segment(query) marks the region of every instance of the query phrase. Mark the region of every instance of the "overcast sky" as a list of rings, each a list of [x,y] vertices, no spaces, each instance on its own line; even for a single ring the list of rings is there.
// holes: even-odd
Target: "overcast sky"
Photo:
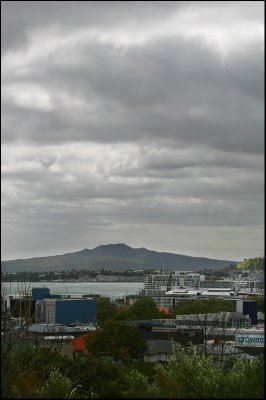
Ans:
[[[2,260],[60,254],[111,243],[123,242],[131,246],[188,255],[233,260],[263,256],[264,232],[264,2],[235,1],[115,2],[88,1],[84,2],[2,1],[2,13],[2,236]]]

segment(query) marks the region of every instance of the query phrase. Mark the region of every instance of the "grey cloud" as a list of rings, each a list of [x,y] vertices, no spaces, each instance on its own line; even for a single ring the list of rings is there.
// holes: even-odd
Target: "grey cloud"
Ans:
[[[12,50],[27,44],[33,29],[42,29],[48,26],[54,26],[63,31],[75,28],[88,27],[115,27],[133,19],[137,22],[139,19],[146,21],[157,19],[158,21],[165,16],[173,12],[173,6],[172,2],[149,2],[127,1],[125,2],[115,1],[111,3],[108,1],[63,1],[55,1],[51,2],[41,1],[36,2],[26,1],[22,2],[18,1],[6,1],[1,3],[2,11],[2,17],[1,21],[2,29],[2,51]],[[175,11],[185,6],[185,2],[179,1],[174,6]]]
[[[258,1],[252,2],[230,2],[226,3],[222,1],[211,2],[183,1],[174,2],[170,1],[152,1],[148,2],[144,1],[111,1],[90,1],[86,2],[82,1],[55,1],[51,2],[41,1],[36,2],[26,1],[22,2],[18,1],[6,1],[1,3],[2,11],[1,18],[2,34],[2,50],[4,51],[16,48],[24,43],[33,29],[44,29],[48,26],[57,26],[59,29],[68,31],[72,29],[83,27],[116,27],[134,22],[136,26],[141,26],[156,22],[159,24],[166,18],[177,12],[189,9],[199,14],[198,19],[205,23],[214,20],[218,23],[236,23],[238,19],[242,21],[261,23],[261,17],[263,13],[263,3]]]
[[[255,170],[222,168],[208,165],[185,168],[186,174],[179,175],[172,171],[166,174],[164,170],[155,171],[152,177],[142,168],[142,178],[145,178],[145,183],[138,179],[131,180],[130,174],[126,173],[121,175],[121,182],[109,182],[110,177],[118,175],[110,170],[108,177],[102,175],[87,174],[86,169],[82,172],[70,167],[71,179],[66,179],[69,173],[66,169],[67,161],[62,162],[62,171],[52,175],[46,168],[26,172],[8,173],[3,174],[3,183],[15,180],[16,196],[8,199],[9,207],[22,210],[24,205],[30,204],[31,208],[39,210],[45,204],[49,210],[62,208],[67,215],[77,208],[83,209],[85,214],[91,205],[95,208],[95,201],[109,200],[104,206],[105,212],[113,221],[118,220],[127,213],[127,221],[134,221],[137,211],[141,220],[156,221],[166,219],[170,223],[170,215],[175,208],[182,221],[186,219],[188,224],[196,220],[203,224],[210,223],[210,219],[205,219],[209,208],[216,210],[216,218],[210,218],[218,224],[218,219],[225,210],[236,210],[235,214],[236,220],[230,216],[228,220],[220,219],[220,223],[235,223],[238,218],[238,212],[250,209],[250,212],[244,211],[240,224],[250,224],[251,217],[257,221],[261,220],[263,192],[263,175]],[[102,204],[96,214],[101,216]],[[111,212],[116,203],[116,215]],[[193,200],[186,204],[186,198]],[[176,224],[177,220],[173,217],[172,222]]]
[[[262,250],[263,180],[263,136],[264,68],[262,42],[255,33],[252,40],[241,36],[243,27],[249,26],[247,33],[262,26],[261,4],[239,2],[134,2],[17,2],[2,2],[2,88],[2,140],[3,144],[2,179],[3,251],[13,259],[14,243],[18,243],[17,254],[42,255],[75,250],[115,241],[167,251],[186,250],[186,254],[230,258],[226,251],[243,258]],[[239,33],[239,43],[234,35],[235,45],[224,59],[213,42],[207,44],[202,35],[177,32],[174,23],[188,17],[191,12],[195,19],[193,27],[188,19],[188,31],[204,25],[210,37],[218,32],[227,35]],[[132,39],[132,32],[138,34],[140,30],[145,40],[139,44]],[[131,40],[122,42],[128,32]]]
[[[262,94],[263,66],[261,49],[252,48],[245,52],[233,55],[224,66],[218,56],[206,49],[202,49],[198,41],[170,39],[129,50],[126,57],[119,56],[110,45],[93,45],[81,50],[88,56],[78,66],[71,66],[69,70],[54,69],[53,61],[43,65],[45,77],[37,79],[51,92],[56,108],[44,115],[39,111],[5,105],[4,140],[13,140],[19,137],[41,143],[65,142],[70,140],[107,142],[132,141],[152,138],[195,143],[206,143],[210,146],[230,151],[261,152],[263,142],[262,105],[261,98]],[[85,104],[76,110],[69,106],[63,105],[58,96],[63,89],[69,96],[76,95]],[[90,104],[93,109],[87,109]]]
[[[55,163],[57,158],[56,157],[56,156],[51,155],[49,156],[45,155],[47,156],[38,155],[36,158],[37,161],[41,163],[40,164],[44,166],[45,167],[49,167]]]

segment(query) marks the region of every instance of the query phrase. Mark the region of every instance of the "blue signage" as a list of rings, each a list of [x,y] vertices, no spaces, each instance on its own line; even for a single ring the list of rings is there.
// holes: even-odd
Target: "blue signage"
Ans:
[[[259,345],[264,345],[264,336],[246,335],[237,335],[236,338],[236,344],[247,345],[251,344],[254,345],[254,344]]]

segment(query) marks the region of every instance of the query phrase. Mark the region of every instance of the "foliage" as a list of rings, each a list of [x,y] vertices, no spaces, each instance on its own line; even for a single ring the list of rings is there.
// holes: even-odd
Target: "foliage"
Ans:
[[[6,350],[3,345],[2,340],[1,342],[1,398],[10,398],[14,397],[12,391],[13,393],[12,385],[14,381],[14,380],[19,372],[19,367],[16,362],[12,359],[11,354],[11,352]]]
[[[158,394],[158,390],[155,383],[149,383],[147,378],[145,375],[134,369],[133,370],[129,372],[125,379],[128,386],[128,389],[124,392],[123,397],[126,398],[142,398],[140,399],[149,398],[159,398]]]
[[[173,359],[167,364],[151,364],[140,361],[133,362],[130,358],[132,354],[128,357],[127,362],[123,367],[114,361],[101,359],[96,356],[72,359],[67,359],[48,349],[28,350],[6,359],[5,367],[9,368],[7,372],[11,378],[8,390],[1,389],[2,398],[21,398],[25,397],[54,398],[177,398],[263,398],[264,382],[264,360],[262,356],[253,360],[237,359],[225,370],[223,365],[210,356],[196,353],[192,347],[183,349],[180,345],[173,343]],[[133,328],[122,322],[110,321],[105,323],[95,332],[101,332],[105,329],[107,348],[115,349],[120,339],[119,334],[126,336],[126,330]],[[127,340],[135,340],[132,331]],[[114,341],[111,346],[110,339]],[[77,390],[78,385],[83,386]],[[134,341],[133,346],[137,346]]]
[[[116,319],[120,321],[127,321],[134,320],[135,318],[135,317],[131,309],[131,307],[130,307],[127,309],[122,310],[120,313],[119,312]]]
[[[47,379],[52,369],[56,368],[62,372],[67,373],[69,365],[69,361],[66,362],[66,358],[49,348],[42,348],[38,347],[34,349],[28,348],[21,351],[12,351],[4,357],[3,353],[1,351],[1,394],[3,398],[14,397],[16,398],[25,396],[30,397]]]
[[[150,383],[154,380],[155,376],[154,363],[147,362],[143,360],[140,360],[136,361],[136,360],[131,364],[130,364],[128,368],[128,372],[132,370],[132,369],[136,370],[141,373],[145,375]]]
[[[145,297],[138,300],[131,306],[130,310],[132,314],[134,320],[156,319],[163,318],[167,318],[166,314],[160,311],[159,310],[154,300],[150,297]]]
[[[20,372],[13,380],[11,387],[11,393],[12,397],[17,398],[29,398],[34,397],[37,395],[37,391],[39,387],[40,383],[37,375],[36,372],[32,372],[22,373]]]
[[[140,353],[145,349],[146,345],[138,329],[121,321],[108,321],[95,331],[91,336],[86,339],[86,345],[89,353],[96,355],[101,353],[102,354],[111,356],[116,360],[120,359],[125,361],[131,358],[139,358]]]
[[[265,263],[264,258],[260,258],[259,257],[251,259],[246,259],[236,265],[236,269],[245,270],[245,269],[258,270],[263,269],[264,271],[264,267]]]
[[[27,353],[21,353],[19,360],[19,364],[24,366],[24,370],[31,371],[36,371],[40,379],[43,380],[47,379],[51,370],[54,368],[58,369],[62,371],[66,370],[66,358],[50,348],[37,347],[37,348]]]
[[[128,377],[128,382],[130,389],[125,393],[125,397],[140,397],[139,388],[141,384],[144,392],[144,397],[153,398],[210,398],[218,391],[214,389],[222,375],[220,367],[215,364],[211,359],[197,354],[191,349],[186,351],[179,346],[174,346],[174,353],[175,359],[167,365],[156,364],[155,368],[156,374],[154,381],[150,385],[145,376],[133,370]]]
[[[171,398],[200,398],[220,397],[222,393],[223,383],[223,373],[221,365],[217,364],[212,357],[207,357],[201,354],[196,353],[192,348],[185,349],[178,345],[173,345],[174,355],[174,359],[166,366],[158,366],[156,380],[160,395],[165,395]]]
[[[129,388],[123,395],[127,398],[182,398],[263,398],[264,378],[264,361],[262,357],[251,361],[245,359],[236,361],[232,369],[227,372],[223,371],[222,364],[216,362],[213,357],[197,353],[191,348],[184,349],[179,345],[173,343],[173,359],[167,365],[157,364],[155,367],[156,373],[155,380],[150,383],[145,375],[135,370],[130,371],[126,378]]]
[[[226,312],[235,311],[235,305],[233,301],[231,301],[220,299],[209,299],[207,300],[194,300],[196,301],[191,300],[185,301],[178,304],[174,307],[172,314],[173,317],[177,315],[194,314],[216,313],[222,311]]]
[[[44,398],[69,398],[71,393],[72,385],[71,380],[60,373],[57,369],[53,369],[50,373],[48,378],[44,384],[41,388],[39,392],[39,396],[37,397]]]
[[[99,297],[101,298],[96,298],[97,308],[97,320],[100,324],[108,320],[116,318],[118,314],[116,308],[114,304],[112,304],[109,298]]]
[[[252,360],[242,359],[238,359],[233,366],[233,368],[228,372],[227,377],[225,389],[225,393],[228,398],[247,398],[251,399],[260,398],[264,398],[264,359],[262,355]]]
[[[1,339],[1,397],[5,398],[14,397],[17,392],[20,396],[32,393],[32,388],[38,385],[38,379],[35,373],[35,371],[30,369],[28,361],[30,358],[33,351],[32,347],[34,342],[30,343],[21,340],[19,336],[12,335],[7,332]]]
[[[124,379],[122,374],[123,370],[117,366],[115,362],[96,357],[77,358],[69,361],[69,367],[67,375],[75,385],[80,385],[83,387],[79,391],[80,397],[84,398],[84,396],[93,397],[97,396],[99,398],[120,398],[125,387]]]
[[[166,314],[160,311],[159,310],[154,300],[149,297],[138,299],[132,306],[120,312],[118,312],[114,304],[107,298],[97,298],[97,319],[100,325],[101,323],[114,319],[118,321],[124,321],[144,319],[150,319],[167,318]]]

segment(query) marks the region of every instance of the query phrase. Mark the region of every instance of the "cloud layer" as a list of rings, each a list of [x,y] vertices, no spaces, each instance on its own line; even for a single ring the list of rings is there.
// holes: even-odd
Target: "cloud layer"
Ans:
[[[3,260],[60,253],[112,242],[125,242],[129,245],[198,256],[232,259],[260,256],[263,252],[263,208],[264,162],[263,105],[264,101],[263,2],[25,2],[2,2],[2,240]]]

